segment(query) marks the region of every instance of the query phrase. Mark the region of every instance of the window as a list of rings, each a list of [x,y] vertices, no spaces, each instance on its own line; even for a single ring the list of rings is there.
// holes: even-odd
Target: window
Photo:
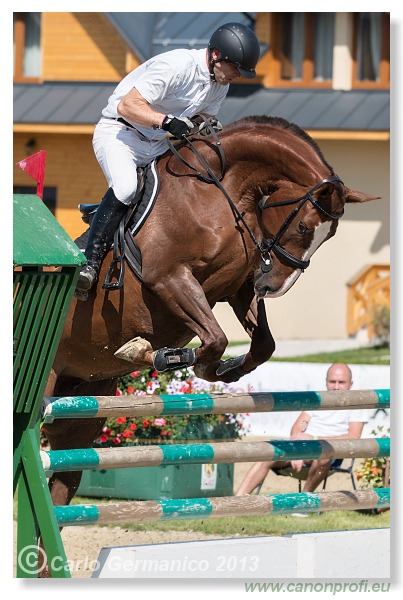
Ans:
[[[334,22],[334,13],[293,13],[273,13],[271,39],[272,37],[273,73],[272,85],[331,87],[333,68]]]
[[[43,197],[43,201],[54,216],[55,214],[57,198],[57,187],[44,187]],[[37,190],[36,186],[13,186],[13,194],[32,194],[36,195]]]
[[[354,35],[353,52],[354,56],[353,79],[353,87],[370,87],[385,88],[389,87],[390,77],[390,24],[389,13],[364,12],[366,13],[355,13],[354,18]]]
[[[41,13],[14,13],[14,81],[35,82],[39,80],[41,73]]]

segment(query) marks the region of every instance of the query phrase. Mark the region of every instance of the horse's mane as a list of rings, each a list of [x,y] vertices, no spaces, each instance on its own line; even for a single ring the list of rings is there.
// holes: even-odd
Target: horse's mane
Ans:
[[[324,164],[333,172],[333,168],[327,162],[318,144],[313,140],[309,134],[300,127],[294,123],[292,123],[283,118],[279,117],[260,115],[256,116],[250,116],[244,117],[226,126],[226,130],[246,124],[252,124],[250,123],[267,125],[287,130],[299,137],[309,144],[319,156]]]

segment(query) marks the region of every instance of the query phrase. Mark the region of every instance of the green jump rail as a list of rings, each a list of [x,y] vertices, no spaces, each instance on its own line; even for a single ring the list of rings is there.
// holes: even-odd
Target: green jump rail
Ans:
[[[143,416],[217,414],[251,412],[271,412],[317,410],[374,409],[390,408],[390,389],[378,389],[376,390],[308,391],[235,394],[215,393],[139,396],[135,395],[113,396],[83,396],[58,398],[50,397],[44,399],[43,417],[46,422],[51,422],[55,419],[68,418],[94,417]]]
[[[151,501],[138,501],[114,503],[58,506],[55,507],[56,518],[60,526],[73,526],[95,524],[106,524],[151,521],[179,520],[245,516],[289,514],[296,511],[304,513],[341,510],[377,509],[390,507],[390,488],[378,488],[370,490],[365,490],[284,494],[272,494],[265,496],[250,496],[203,498]]]
[[[89,469],[106,469],[136,467],[148,467],[166,465],[248,462],[261,461],[356,458],[390,457],[390,438],[371,438],[370,439],[310,440],[299,440],[287,441],[279,440],[248,443],[177,444],[141,446],[114,448],[101,448],[75,449],[41,452],[42,464],[47,473]]]

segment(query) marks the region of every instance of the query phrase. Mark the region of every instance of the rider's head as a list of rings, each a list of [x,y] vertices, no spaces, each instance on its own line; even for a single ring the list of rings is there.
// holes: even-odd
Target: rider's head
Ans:
[[[219,27],[211,36],[208,46],[208,60],[210,73],[213,80],[216,80],[217,73],[215,72],[216,64],[219,68],[224,63],[229,63],[236,67],[236,74],[230,77],[228,81],[221,81],[221,83],[229,83],[233,77],[240,77],[252,78],[256,77],[255,68],[260,56],[260,45],[253,31],[244,25],[237,23],[228,23]]]

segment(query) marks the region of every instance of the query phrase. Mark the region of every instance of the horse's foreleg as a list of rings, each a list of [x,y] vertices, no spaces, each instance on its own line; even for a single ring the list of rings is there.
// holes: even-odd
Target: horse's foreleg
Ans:
[[[146,284],[170,312],[175,322],[179,324],[183,331],[190,331],[201,340],[201,346],[195,350],[186,348],[163,348],[156,350],[153,354],[153,366],[159,371],[170,370],[195,365],[195,370],[200,377],[210,381],[219,381],[216,371],[220,364],[220,359],[224,352],[228,341],[217,321],[206,298],[204,291],[199,283],[187,268],[181,267],[180,271],[170,275],[169,279],[156,275],[152,281],[148,280]],[[147,277],[151,277],[150,272]]]
[[[265,307],[263,299],[258,300],[254,292],[252,281],[246,281],[237,293],[231,298],[228,301],[233,309],[236,316],[251,339],[251,343],[249,351],[245,355],[224,362],[221,369],[225,369],[225,363],[229,362],[227,367],[231,367],[231,360],[234,366],[227,371],[225,381],[235,381],[236,379],[230,379],[231,375],[238,379],[243,375],[252,371],[258,366],[270,359],[275,349],[275,342],[272,335],[267,321]]]

